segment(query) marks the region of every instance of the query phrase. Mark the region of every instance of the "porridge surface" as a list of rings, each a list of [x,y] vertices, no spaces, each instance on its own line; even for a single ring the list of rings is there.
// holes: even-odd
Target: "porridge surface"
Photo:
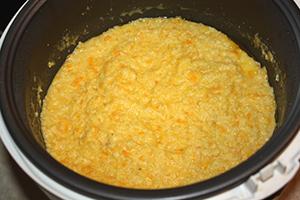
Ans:
[[[237,165],[248,158],[260,148],[271,136],[275,126],[275,104],[273,90],[269,85],[266,70],[250,57],[225,35],[211,27],[177,18],[151,18],[138,20],[122,26],[117,26],[98,36],[78,45],[74,52],[68,57],[51,84],[44,102],[41,119],[43,132],[48,152],[61,163],[73,170],[92,179],[109,184],[133,188],[166,188],[189,184],[207,179],[222,173]]]

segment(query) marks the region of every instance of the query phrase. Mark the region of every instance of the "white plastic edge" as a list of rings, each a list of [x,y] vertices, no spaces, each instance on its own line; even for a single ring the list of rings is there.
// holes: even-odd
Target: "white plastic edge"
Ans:
[[[265,167],[258,173],[252,176],[244,183],[228,191],[207,199],[208,200],[260,200],[276,192],[290,181],[294,176],[300,167],[299,161],[300,157],[300,131],[298,131],[297,135],[291,143],[281,155],[274,161]],[[47,176],[37,168],[27,159],[14,142],[10,135],[4,122],[2,114],[0,109],[0,136],[3,143],[10,154],[17,163],[24,171],[28,175],[43,188],[61,199],[70,200],[92,200],[89,198],[73,191],[62,185],[56,182]],[[2,37],[0,39],[0,48],[9,29],[14,20],[20,11],[28,1],[26,1],[12,19],[3,33]],[[295,1],[300,8],[300,0],[295,0]]]

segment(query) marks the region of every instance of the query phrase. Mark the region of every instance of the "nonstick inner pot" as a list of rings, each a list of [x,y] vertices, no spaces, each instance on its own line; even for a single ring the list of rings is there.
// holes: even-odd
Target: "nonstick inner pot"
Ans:
[[[5,41],[1,54],[0,80],[1,86],[1,108],[6,123],[16,143],[28,158],[50,176],[69,187],[91,196],[96,195],[104,188],[110,193],[118,189],[119,195],[128,192],[125,196],[132,194],[128,190],[99,184],[77,175],[60,165],[46,153],[40,126],[39,116],[41,111],[42,101],[52,80],[69,53],[71,53],[79,41],[84,41],[105,31],[113,26],[127,23],[138,18],[151,17],[174,17],[178,16],[192,21],[199,22],[212,26],[226,34],[254,58],[267,68],[270,83],[275,92],[277,105],[276,119],[277,127],[271,140],[254,156],[236,168],[216,178],[195,185],[175,189],[163,190],[150,194],[153,198],[171,195],[180,195],[198,192],[198,195],[211,195],[216,192],[220,192],[230,186],[235,186],[275,157],[291,139],[299,125],[299,93],[300,73],[299,30],[298,23],[299,13],[294,3],[290,0],[255,0],[247,1],[233,0],[221,1],[203,0],[199,1],[189,0],[143,0],[139,1],[131,0],[84,0],[78,1],[66,0],[62,1],[58,0],[44,1],[33,0],[28,2],[11,28]],[[149,194],[146,191],[138,191],[143,193],[135,193],[131,195]],[[76,181],[77,187],[71,184]]]

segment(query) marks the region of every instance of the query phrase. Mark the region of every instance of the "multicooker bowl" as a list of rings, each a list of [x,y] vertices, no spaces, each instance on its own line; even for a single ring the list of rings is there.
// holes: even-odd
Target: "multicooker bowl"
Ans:
[[[300,122],[300,13],[295,3],[291,0],[228,0],[224,1],[210,0],[138,0],[43,0],[29,0],[23,7],[7,30],[2,46],[0,57],[0,107],[3,120],[0,118],[2,140],[13,157],[28,174],[44,188],[60,198],[71,199],[187,199],[214,197],[228,191],[246,181],[251,175],[255,174],[283,152],[297,134]],[[111,27],[123,24],[138,18],[159,16],[170,17],[180,16],[191,21],[200,22],[212,26],[225,33],[258,61],[267,68],[270,83],[275,91],[277,106],[276,116],[277,126],[272,137],[257,153],[241,164],[225,173],[205,181],[186,186],[168,189],[154,190],[141,190],[116,187],[93,181],[71,171],[52,158],[46,151],[41,133],[39,115],[41,111],[42,101],[53,78],[66,57],[75,47],[79,41],[84,41],[101,33]]]

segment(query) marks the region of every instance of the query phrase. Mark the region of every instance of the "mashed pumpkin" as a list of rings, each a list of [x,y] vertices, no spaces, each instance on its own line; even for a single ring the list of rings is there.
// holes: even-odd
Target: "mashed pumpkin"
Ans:
[[[275,126],[275,104],[273,90],[268,83],[266,70],[250,57],[225,35],[211,27],[177,18],[151,18],[138,20],[122,26],[115,27],[100,35],[78,45],[74,52],[68,57],[54,79],[45,98],[41,117],[43,133],[48,151],[53,157],[66,166],[82,175],[107,184],[133,188],[166,188],[190,184],[216,176],[237,165],[251,156],[269,139]]]

